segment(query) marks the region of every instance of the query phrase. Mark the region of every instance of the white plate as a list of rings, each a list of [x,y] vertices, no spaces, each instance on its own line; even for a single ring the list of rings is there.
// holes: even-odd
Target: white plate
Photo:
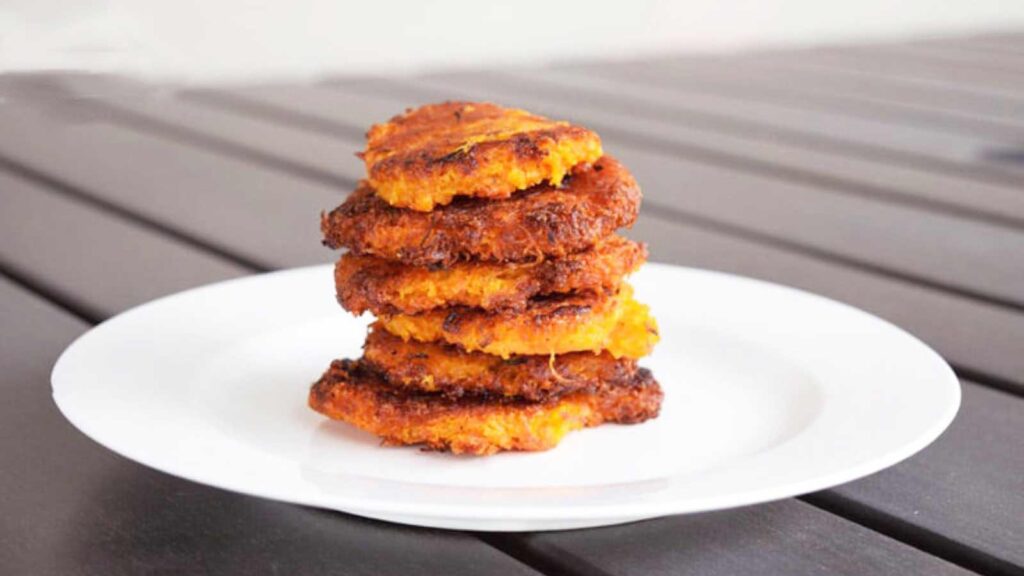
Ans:
[[[867,313],[811,294],[763,282],[698,270],[649,263],[631,279],[639,299],[652,305],[663,339],[646,362],[664,388],[665,400],[660,418],[638,426],[609,426],[573,433],[551,452],[472,458],[380,446],[374,437],[314,413],[305,406],[308,387],[334,358],[359,356],[367,322],[344,313],[335,302],[331,266],[291,270],[221,283],[166,297],[117,316],[80,337],[60,358],[52,374],[54,399],[65,416],[84,433],[115,452],[162,471],[228,490],[409,524],[476,530],[550,530],[613,524],[666,515],[710,510],[768,501],[830,487],[881,470],[924,448],[948,426],[959,407],[960,389],[954,374],[938,355],[914,337]]]

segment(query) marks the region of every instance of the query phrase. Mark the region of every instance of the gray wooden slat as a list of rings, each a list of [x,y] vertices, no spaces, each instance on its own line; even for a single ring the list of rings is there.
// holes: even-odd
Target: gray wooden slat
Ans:
[[[965,48],[982,53],[989,53],[1011,56],[1019,56],[1024,55],[1024,45],[1012,43],[1001,42],[988,37],[969,37],[960,39],[960,43]]]
[[[354,155],[362,147],[363,133],[336,132],[331,134],[298,129],[279,122],[202,105],[180,96],[176,87],[146,84],[122,78],[90,74],[37,74],[0,78],[0,90],[8,93],[8,97],[57,111],[65,110],[91,113],[97,117],[182,141],[189,145],[206,147],[296,173],[301,176],[322,179],[329,185],[351,187],[364,173],[363,162]]]
[[[886,64],[893,69],[926,67],[945,68],[949,78],[956,78],[956,72],[961,68],[968,69],[976,75],[968,77],[975,81],[982,79],[993,78],[1000,81],[1012,82],[1014,73],[1019,75],[1022,70],[1020,60],[1009,56],[1002,58],[987,58],[964,47],[965,43],[958,36],[944,38],[918,39],[865,43],[826,45],[820,45],[811,49],[786,49],[769,52],[780,56],[794,54],[801,57],[805,52],[815,52],[827,55],[859,60],[866,60],[882,57],[892,61]],[[1000,78],[1008,73],[1011,78]],[[1021,76],[1016,81],[1024,80]]]
[[[971,44],[960,41],[948,41],[943,41],[908,43],[896,45],[891,47],[896,51],[905,53],[915,59],[920,58],[956,66],[982,67],[1017,75],[1024,74],[1024,58],[1020,54],[1002,53],[974,49]]]
[[[216,248],[238,255],[263,268],[331,261],[331,253],[319,246],[319,212],[337,206],[348,190],[294,177],[262,166],[101,122],[45,116],[27,108],[0,105],[0,155],[71,184],[87,195],[101,199],[203,241]],[[282,242],[282,236],[296,238],[296,242]]]
[[[236,495],[164,475],[125,460],[87,440],[60,416],[50,396],[49,375],[52,364],[65,346],[88,327],[84,323],[27,293],[0,275],[0,312],[6,337],[0,338],[0,363],[4,368],[0,384],[5,399],[0,409],[0,507],[4,512],[0,527],[0,566],[5,574],[65,575],[72,574],[188,573],[245,574],[276,572],[310,574],[408,574],[412,572],[455,574],[537,574],[532,570],[476,539],[461,533],[394,526],[349,516]]]
[[[918,49],[941,48],[952,53],[958,53],[975,54],[979,53],[979,46],[992,46],[985,41],[991,37],[999,35],[989,32],[984,32],[980,34],[933,34],[895,41],[881,43],[886,46],[905,47]]]
[[[622,103],[618,91],[602,95],[596,92],[579,92],[570,87],[556,88],[531,84],[528,91],[521,90],[524,83],[489,74],[487,85],[452,85],[417,84],[418,93],[394,84],[368,81],[350,82],[341,86],[372,88],[379,85],[382,98],[394,93],[396,97],[417,98],[426,90],[435,97],[465,95],[509,101],[513,94],[520,105],[549,110],[577,119],[600,130],[605,137],[616,137],[638,147],[675,150],[680,154],[741,169],[789,179],[822,182],[824,186],[895,202],[922,203],[931,208],[1019,225],[1024,224],[1024,197],[1019,192],[1020,185],[979,181],[969,175],[933,170],[934,166],[917,166],[892,163],[891,158],[860,158],[839,150],[780,141],[769,134],[759,137],[722,131],[718,126],[702,124],[699,116],[641,113],[636,105]]]
[[[878,513],[892,516],[915,527],[987,555],[986,564],[993,572],[1010,573],[1024,571],[1024,454],[1018,432],[1024,429],[1024,399],[965,382],[962,409],[948,431],[935,443],[918,456],[887,470],[859,481],[836,488],[832,492],[841,499],[869,506]]]
[[[930,124],[943,129],[1010,139],[1019,137],[1024,130],[1024,100],[960,91],[945,91],[882,81],[867,82],[828,72],[796,70],[775,66],[769,61],[721,56],[682,58],[665,61],[596,64],[556,67],[559,77],[570,75],[595,75],[687,91],[693,91],[746,100],[768,101],[791,107],[810,107],[835,113],[886,119],[895,122]]]
[[[618,138],[614,129],[608,129],[608,117],[580,115],[579,99],[557,104],[507,92],[508,85],[487,89],[462,89],[463,84],[450,81],[446,90],[431,84],[434,89],[427,98],[467,94],[474,97],[494,97],[504,92],[517,103],[542,113],[578,120],[603,134],[607,150],[628,164],[644,187],[650,203],[725,223],[829,252],[836,257],[849,258],[885,268],[890,273],[904,273],[1015,306],[1024,300],[1024,234],[1020,231],[841,194],[822,194],[828,189],[738,172],[730,166],[721,167],[645,150],[639,150]],[[1001,251],[1005,260],[992,251]]]
[[[1017,76],[1019,80],[1024,78],[1024,63],[1021,58],[1010,55],[995,55],[988,53],[979,53],[960,49],[956,43],[945,42],[933,43],[911,43],[885,45],[881,47],[886,54],[892,53],[911,62],[923,61],[940,65],[948,66],[956,69],[961,68],[978,69],[992,72],[999,75]]]
[[[580,573],[607,576],[672,575],[731,576],[777,574],[793,575],[830,574],[844,575],[971,574],[934,557],[922,557],[918,551],[892,540],[881,540],[871,531],[857,526],[849,527],[841,519],[824,515],[809,505],[792,501],[785,502],[710,514],[667,518],[635,524],[591,530],[535,534],[515,539],[499,538],[501,545],[522,554],[547,559],[550,572],[569,574]],[[842,538],[828,537],[842,530]]]
[[[814,187],[779,182],[658,154],[619,147],[617,155],[637,176],[652,204],[736,226],[825,251],[833,255],[878,265],[891,273],[903,273],[1018,304],[1024,294],[1024,232],[939,214],[929,214],[910,207],[881,204],[861,197],[822,194]]]
[[[48,292],[93,318],[102,318],[163,295],[202,284],[246,274],[247,269],[145,228],[138,224],[21,178],[0,172],[0,267],[15,272],[35,285],[45,286]]]
[[[1024,50],[1024,33],[1017,31],[1012,31],[1008,30],[999,32],[985,32],[971,35],[966,37],[965,40],[1008,49],[1015,49]]]
[[[873,119],[844,116],[822,111],[790,108],[757,101],[728,100],[716,95],[684,93],[661,87],[628,85],[609,79],[577,76],[569,80],[556,75],[520,74],[516,75],[451,73],[431,76],[425,79],[438,86],[471,84],[475,88],[493,88],[499,85],[519,87],[516,93],[527,92],[539,96],[556,96],[564,102],[579,99],[648,120],[660,120],[666,128],[697,124],[742,136],[786,142],[807,148],[815,147],[840,151],[843,155],[865,157],[884,162],[905,164],[1019,185],[1024,182],[1024,170],[1009,164],[997,164],[986,161],[995,150],[1017,150],[1015,140],[953,134],[920,126],[900,126]]]
[[[184,90],[180,96],[197,102],[245,113],[273,118],[311,129],[327,126],[337,132],[365,133],[371,124],[386,121],[393,116],[402,112],[405,107],[415,105],[415,101],[402,105],[397,98],[380,99],[331,90],[315,85],[263,84],[240,87],[227,87]]]
[[[772,58],[821,61],[837,66],[892,72],[901,71],[910,78],[938,79],[942,81],[960,81],[991,90],[999,90],[1006,86],[1013,90],[1024,87],[1024,76],[1016,74],[1012,66],[1008,68],[995,62],[971,59],[970,55],[950,48],[955,44],[949,38],[946,42],[905,41],[861,43],[821,44],[811,47],[784,48],[772,50],[758,50],[755,55]]]
[[[925,58],[909,56],[890,49],[879,48],[859,51],[836,49],[802,50],[781,54],[765,54],[759,57],[784,63],[788,66],[817,70],[843,71],[854,76],[890,78],[932,86],[942,89],[946,87],[967,87],[978,92],[1020,97],[1024,92],[1024,76],[1003,73],[997,70],[984,69],[947,62],[936,62]]]
[[[722,77],[735,76],[748,79],[753,84],[769,84],[818,93],[858,97],[913,106],[924,106],[998,120],[1018,120],[1024,100],[1018,96],[980,91],[969,85],[936,84],[916,81],[899,76],[878,76],[849,70],[802,66],[779,58],[773,59],[755,54],[747,55],[695,58],[680,58],[649,60],[619,63],[593,63],[581,65],[564,65],[558,70],[578,68],[609,72],[625,75],[630,68],[636,68],[638,76],[645,75],[654,80],[653,71],[674,67],[685,71],[715,69]]]
[[[830,297],[859,307],[899,325],[927,342],[958,367],[1003,378],[1017,391],[1024,391],[1021,380],[1024,369],[1024,361],[1017,352],[1024,337],[1024,315],[926,288],[907,282],[870,274],[840,264],[770,246],[756,238],[743,238],[724,233],[699,221],[678,219],[646,210],[630,235],[650,243],[651,259],[749,276],[793,286]]]

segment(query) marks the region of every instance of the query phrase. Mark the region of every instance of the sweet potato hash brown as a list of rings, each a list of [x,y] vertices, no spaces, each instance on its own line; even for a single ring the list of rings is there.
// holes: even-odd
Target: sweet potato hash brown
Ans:
[[[475,259],[496,262],[538,261],[547,257],[563,257],[584,250],[621,227],[631,226],[637,216],[641,199],[639,186],[624,166],[607,155],[593,164],[579,167],[560,186],[539,185],[503,200],[461,199],[430,212],[420,212],[392,207],[376,195],[365,181],[338,208],[322,215],[321,224],[325,244],[333,249],[344,247],[359,255],[372,255],[416,266],[449,265],[461,260]]]
[[[344,308],[358,315],[368,310],[376,315],[401,313],[414,314],[442,307],[457,306],[475,307],[487,310],[523,310],[528,300],[540,295],[587,292],[596,293],[617,290],[624,276],[635,271],[646,259],[646,245],[613,235],[599,241],[591,249],[559,259],[548,259],[535,263],[501,264],[486,262],[460,262],[446,268],[414,267],[372,256],[344,255],[335,266],[335,281],[338,299]]]
[[[381,376],[358,361],[337,360],[311,389],[308,400],[310,407],[328,417],[346,422],[380,437],[386,445],[421,445],[428,449],[448,451],[458,454],[488,455],[504,450],[538,451],[553,448],[569,431],[605,423],[638,423],[657,416],[662,398],[661,388],[646,369],[638,369],[631,380],[595,391],[578,391],[542,402],[526,402],[521,400],[465,397],[455,400],[436,395],[397,393],[384,382]]]
[[[617,294],[563,296],[532,300],[521,313],[492,313],[472,308],[441,309],[417,315],[383,315],[379,317],[380,326],[405,340],[413,339],[422,342],[440,341],[456,345],[469,352],[483,352],[507,359],[514,355],[547,355],[586,351],[597,353],[604,350],[616,358],[624,357],[637,359],[648,354],[659,338],[656,324],[647,307],[633,299],[631,287],[624,282]]]
[[[372,126],[367,135],[367,148],[361,155],[367,166],[368,180],[379,196],[391,205],[421,211],[430,211],[437,205],[446,205],[456,196],[465,195],[486,198],[505,198],[517,191],[545,182],[557,186],[576,164],[593,162],[603,155],[600,138],[592,131],[564,122],[558,122],[517,109],[504,108],[490,103],[446,102],[409,110],[385,123]]]
[[[384,377],[391,386],[413,391],[434,392],[453,398],[469,395],[513,396],[528,400],[539,400],[579,390],[594,390],[606,384],[621,382],[632,377],[637,368],[635,360],[624,358],[615,359],[608,353],[579,352],[560,355],[537,356],[514,356],[506,360],[496,356],[475,352],[467,352],[448,344],[406,341],[374,325],[365,342],[362,363]]]

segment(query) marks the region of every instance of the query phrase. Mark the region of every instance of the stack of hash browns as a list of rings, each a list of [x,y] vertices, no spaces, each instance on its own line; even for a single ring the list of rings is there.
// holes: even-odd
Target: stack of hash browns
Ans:
[[[390,445],[420,445],[429,449],[483,455],[505,450],[544,450],[556,446],[568,431],[607,423],[638,423],[657,416],[663,393],[649,371],[636,365],[658,340],[657,324],[623,279],[646,261],[646,246],[614,234],[618,228],[631,226],[637,217],[642,193],[625,166],[603,153],[599,136],[585,128],[486,103],[448,102],[414,109],[370,129],[365,153],[367,177],[343,204],[321,218],[324,243],[332,248],[348,248],[334,269],[338,299],[346,311],[376,315],[360,360],[336,360],[311,390],[308,404],[320,413],[374,433]]]

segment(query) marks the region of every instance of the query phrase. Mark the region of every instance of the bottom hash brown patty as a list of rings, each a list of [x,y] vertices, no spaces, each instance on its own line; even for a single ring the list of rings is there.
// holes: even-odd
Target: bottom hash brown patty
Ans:
[[[498,262],[537,261],[546,257],[562,257],[584,250],[621,227],[631,226],[637,217],[641,200],[640,188],[627,169],[607,155],[593,164],[577,167],[561,186],[539,185],[502,200],[466,199],[426,212],[391,207],[365,181],[337,208],[322,216],[321,225],[325,244],[332,248],[344,247],[359,255],[372,255],[417,266],[448,265],[461,260],[482,260]]]
[[[346,309],[358,315],[368,310],[376,315],[384,313],[414,314],[441,307],[464,306],[492,310],[497,309],[522,310],[529,299],[539,295],[579,292],[598,292],[617,289],[625,275],[635,271],[647,258],[646,246],[616,235],[600,240],[592,249],[559,259],[546,259],[537,263],[504,264],[481,262],[461,262],[445,268],[419,267],[371,256],[343,255],[335,267],[335,281],[339,303]]]
[[[335,362],[310,391],[309,406],[328,417],[346,422],[380,437],[388,445],[421,445],[429,449],[450,451],[459,454],[486,455],[505,450],[535,451],[553,448],[570,431],[607,423],[638,423],[658,416],[663,392],[648,370],[639,368],[629,383],[603,387],[599,390],[574,392],[545,402],[531,403],[519,400],[497,401],[465,397],[457,401],[436,395],[397,393],[385,383],[381,376],[358,361],[342,360]]]
[[[433,392],[456,398],[465,395],[489,395],[518,397],[529,400],[539,400],[553,396],[581,390],[594,390],[605,384],[623,382],[632,378],[637,369],[635,360],[624,358],[616,359],[606,353],[579,352],[553,356],[515,356],[505,360],[497,356],[475,352],[466,352],[453,345],[402,340],[375,325],[365,342],[362,362],[387,380],[391,386],[412,391]]]
[[[633,299],[631,286],[624,282],[617,294],[579,295],[532,300],[523,312],[490,313],[474,308],[440,309],[416,315],[381,315],[378,323],[388,331],[406,340],[412,339],[422,342],[448,342],[471,352],[483,352],[507,359],[514,355],[546,355],[588,351],[596,353],[606,351],[616,358],[624,357],[636,359],[647,355],[659,339],[657,325],[646,306]]]

